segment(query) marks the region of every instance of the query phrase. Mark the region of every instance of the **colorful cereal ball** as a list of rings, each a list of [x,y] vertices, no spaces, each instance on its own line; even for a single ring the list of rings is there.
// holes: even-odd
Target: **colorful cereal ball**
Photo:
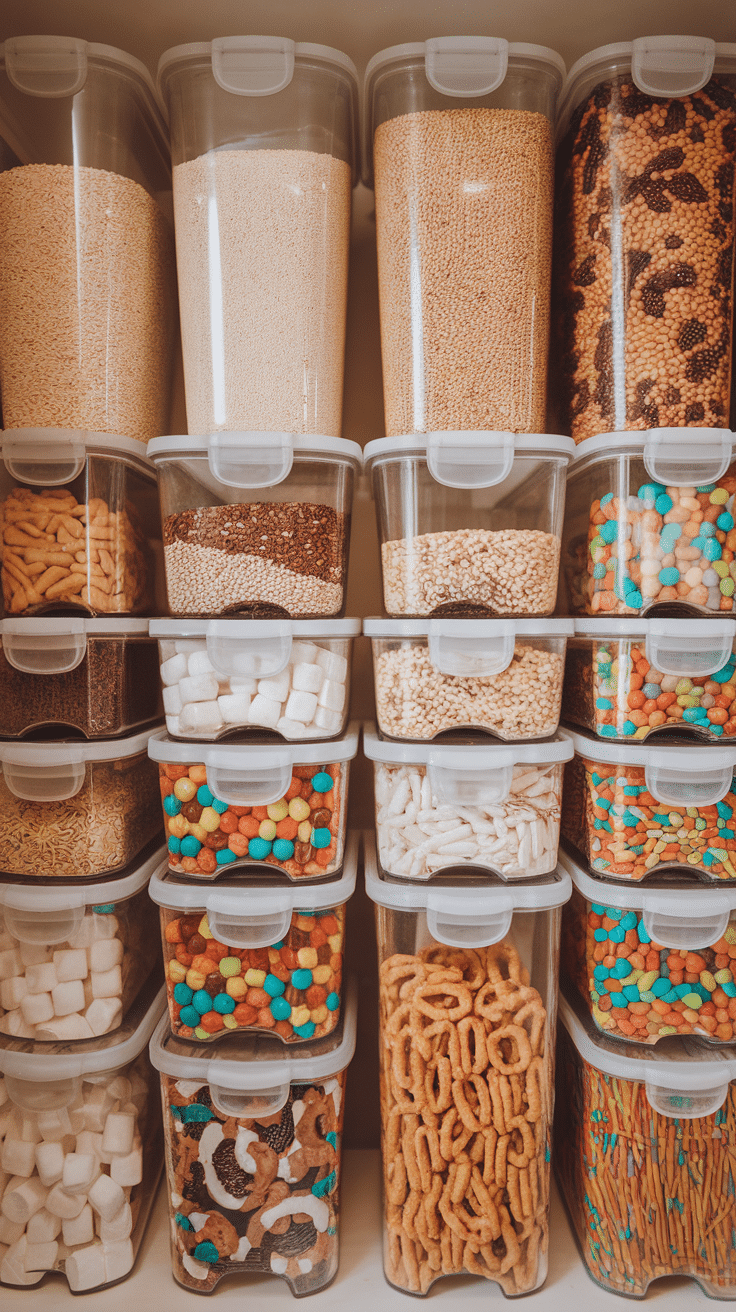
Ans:
[[[167,919],[170,913],[164,912],[167,952],[166,973],[172,1027],[181,1037],[207,1039],[226,1030],[253,1028],[272,1030],[287,1042],[323,1037],[336,1027],[340,1004],[344,918],[342,906],[325,911],[293,913],[288,937],[266,949],[237,949],[214,940],[206,914]]]
[[[624,644],[612,643],[609,647],[602,643],[594,655],[596,730],[601,737],[644,739],[655,729],[676,725],[683,729],[691,729],[707,737],[729,737],[736,734],[736,654],[732,654],[724,667],[711,675],[698,678],[664,675],[648,663],[643,645],[632,645],[629,656],[624,653]]]
[[[226,866],[247,861],[276,865],[293,878],[322,876],[337,862],[337,832],[339,824],[341,779],[340,765],[328,765],[316,771],[313,766],[296,766],[284,798],[267,806],[234,806],[218,800],[208,788],[205,765],[160,764],[159,773],[170,867],[191,875],[213,877]]]

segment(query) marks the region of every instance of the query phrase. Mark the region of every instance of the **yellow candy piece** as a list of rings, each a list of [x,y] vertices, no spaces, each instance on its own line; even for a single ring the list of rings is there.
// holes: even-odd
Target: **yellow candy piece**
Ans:
[[[259,837],[271,843],[276,838],[276,823],[272,820],[268,819],[260,822],[259,829]]]
[[[225,990],[236,1002],[242,1000],[246,995],[248,987],[244,979],[240,976],[235,976],[227,979]]]
[[[207,915],[205,913],[200,922],[198,929],[199,934],[206,939],[211,940],[214,936],[209,926]]]
[[[699,980],[702,985],[710,992],[714,992],[716,987],[717,987],[715,978],[709,971],[705,970],[700,973]]]
[[[266,978],[266,971],[249,968],[245,975],[245,983],[250,987],[261,988]]]
[[[648,992],[658,976],[657,971],[651,971],[641,975],[638,981],[638,985],[640,992]]]
[[[298,827],[297,837],[300,842],[311,842],[312,827],[310,821],[302,821]]]
[[[289,1018],[290,1022],[294,1028],[307,1024],[310,1019],[310,1009],[306,1006],[300,1006],[292,1009],[291,1015]]]
[[[284,799],[266,806],[268,818],[277,823],[286,818],[289,813],[289,803]]]
[[[311,1010],[310,1015],[310,1019],[317,1025],[326,1021],[329,1013],[327,1008],[324,1004]]]
[[[328,937],[328,943],[332,953],[339,953],[342,949],[342,934],[336,934]]]
[[[173,837],[182,838],[188,834],[189,830],[189,823],[182,814],[168,818],[168,831]]]
[[[200,827],[207,833],[213,833],[219,828],[220,820],[218,813],[211,807],[205,807],[202,812],[197,826]]]
[[[298,822],[306,820],[310,814],[309,804],[303,798],[292,798],[288,806],[288,812],[291,817]]]
[[[200,841],[202,844],[207,836],[207,831],[198,823],[192,823],[190,826],[190,833]]]
[[[175,983],[183,982],[186,977],[186,968],[176,958],[172,958],[168,963],[167,972],[170,979]]]
[[[725,929],[724,937],[728,943],[736,943],[736,927],[731,924]]]
[[[175,796],[184,803],[193,799],[197,791],[197,786],[193,780],[185,776],[177,780],[174,785],[173,791]]]
[[[190,968],[186,974],[186,984],[195,992],[204,987],[205,981],[205,975]]]
[[[312,947],[303,947],[297,950],[297,959],[301,968],[312,970],[318,965],[318,954],[316,949]]]
[[[239,1028],[239,1022],[235,1019],[234,1015],[231,1013],[223,1015],[223,1021],[225,1028],[231,1029],[235,1029]]]
[[[317,965],[313,971],[313,982],[320,985],[327,984],[332,975],[332,971],[329,965]]]

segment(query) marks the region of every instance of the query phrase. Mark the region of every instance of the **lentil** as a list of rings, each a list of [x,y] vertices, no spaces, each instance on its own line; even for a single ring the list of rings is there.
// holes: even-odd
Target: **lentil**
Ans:
[[[381,547],[384,599],[388,615],[433,615],[450,606],[493,615],[550,614],[556,601],[560,545],[558,537],[540,530],[508,530],[461,529],[384,542]]]

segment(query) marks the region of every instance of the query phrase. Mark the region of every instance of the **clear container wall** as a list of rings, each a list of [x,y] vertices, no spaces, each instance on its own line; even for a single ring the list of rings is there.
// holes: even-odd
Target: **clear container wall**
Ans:
[[[268,806],[231,805],[217,799],[207,785],[207,772],[205,764],[159,764],[159,781],[171,871],[210,880],[231,867],[265,866],[279,869],[292,879],[319,878],[335,873],[341,866],[345,840],[349,765],[348,761],[318,765],[294,766],[291,782],[283,798]]]
[[[465,805],[461,798],[447,803],[435,796],[425,765],[394,764],[374,763],[377,847],[380,865],[385,873],[407,879],[426,880],[447,867],[472,867],[477,874],[493,872],[510,879],[549,873],[556,866],[559,835],[562,788],[562,765],[514,765],[508,796],[486,805]]]
[[[346,462],[295,456],[291,472],[283,482],[255,494],[247,489],[229,487],[212,478],[206,457],[161,459],[158,466],[168,601],[171,613],[178,616],[221,615],[291,616],[297,618],[336,616],[344,611],[354,468]]]
[[[134,615],[154,612],[156,593],[156,553],[160,551],[160,525],[155,477],[136,463],[93,451],[87,454],[82,471],[65,483],[46,487],[42,483],[24,484],[0,463],[0,526],[2,558],[1,570],[4,614],[14,616],[78,612],[91,615]]]
[[[570,613],[584,615],[633,615],[670,613],[674,604],[685,614],[733,613],[736,581],[734,507],[736,488],[736,464],[716,482],[676,487],[656,482],[648,474],[641,454],[625,453],[612,456],[603,454],[570,473],[564,531],[562,562]]]
[[[220,431],[273,431],[340,436],[352,175],[353,109],[349,75],[297,55],[292,82],[279,93],[260,96],[231,94],[216,83],[209,56],[197,56],[166,71],[163,80],[171,115],[175,222],[188,429],[194,435]]]
[[[497,944],[475,950],[443,946],[430,936],[425,912],[403,912],[378,906],[376,910],[378,937],[382,1147],[384,1178],[384,1269],[389,1282],[403,1291],[424,1295],[442,1275],[479,1274],[500,1285],[506,1295],[531,1292],[543,1283],[547,1270],[550,1134],[553,1104],[554,1027],[560,911],[515,914],[508,936]]]
[[[511,474],[495,487],[479,490],[452,489],[431,478],[425,458],[412,455],[376,459],[373,469],[373,486],[377,509],[381,556],[384,603],[388,615],[474,614],[487,616],[551,614],[555,606],[565,494],[566,459],[557,456],[517,453]]]
[[[494,677],[466,677],[444,674],[432,663],[427,639],[376,638],[372,639],[378,730],[387,738],[426,741],[445,731],[467,728],[481,729],[503,740],[515,741],[554,735],[559,721],[566,638],[518,637],[509,666]]]
[[[451,430],[544,431],[551,266],[553,187],[553,121],[557,80],[551,68],[511,56],[503,85],[489,96],[461,99],[439,93],[426,78],[423,55],[416,55],[381,70],[373,82],[374,160],[380,308],[386,433],[392,435]]]
[[[736,1102],[732,1083],[724,1106],[709,1116],[692,1119],[665,1118],[647,1100],[644,1083],[604,1074],[581,1057],[562,1025],[558,1028],[555,1158],[557,1174],[587,1273],[606,1291],[642,1298],[653,1280],[670,1275],[691,1276],[710,1297],[728,1299],[736,1297],[736,1272],[732,1255],[736,1238],[731,1189],[731,1156],[735,1130]]]
[[[161,1175],[163,1152],[161,1121],[155,1093],[155,1075],[144,1052],[133,1063],[81,1080],[37,1084],[24,1083],[24,1096],[15,1101],[15,1082],[4,1090],[8,1096],[2,1148],[3,1170],[2,1217],[4,1238],[0,1282],[10,1286],[38,1284],[46,1271],[63,1271],[73,1293],[92,1290],[124,1279],[133,1267]]]
[[[734,223],[733,158],[736,147],[736,78],[732,59],[717,62],[712,80],[695,94],[669,99],[645,95],[634,86],[630,71],[612,62],[610,73],[577,104],[559,150],[555,226],[556,258],[552,348],[559,366],[555,373],[555,429],[580,441],[603,432],[685,426],[728,427],[731,350]]]
[[[267,1274],[285,1278],[295,1295],[313,1293],[332,1281],[338,1266],[340,1166],[345,1072],[320,1084],[291,1085],[286,1104],[278,1113],[238,1117],[217,1105],[216,1092],[204,1081],[161,1076],[171,1228],[171,1255],[174,1278],[187,1289],[209,1293],[225,1275]]]
[[[75,95],[48,98],[18,91],[4,71],[0,72],[0,235],[0,383],[5,428],[61,428],[116,434],[146,441],[167,429],[176,328],[176,279],[171,207],[171,172],[163,125],[136,79],[115,66],[89,56],[85,83]]]

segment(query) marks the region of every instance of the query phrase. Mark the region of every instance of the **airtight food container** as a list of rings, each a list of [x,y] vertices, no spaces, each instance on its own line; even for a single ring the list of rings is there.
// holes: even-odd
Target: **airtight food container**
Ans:
[[[147,448],[158,472],[168,607],[173,616],[246,616],[260,618],[309,618],[341,615],[344,611],[351,512],[354,480],[362,467],[362,453],[358,444],[337,438],[304,438],[286,433],[263,436],[253,432],[156,438]]]
[[[550,736],[558,728],[567,636],[573,633],[573,622],[564,619],[528,620],[468,620],[458,619],[402,620],[366,619],[362,630],[372,641],[378,729],[384,739],[429,741],[449,730],[476,729],[512,741]]]
[[[555,606],[565,494],[565,471],[574,450],[571,440],[543,435],[443,432],[421,437],[380,438],[367,444],[364,454],[377,508],[384,604],[389,616],[468,616],[495,617],[551,614]]]
[[[331,1035],[340,1022],[346,903],[355,889],[358,843],[355,833],[348,842],[341,878],[326,884],[307,885],[300,891],[267,881],[243,883],[221,880],[209,892],[169,874],[166,863],[154,874],[149,887],[150,896],[159,907],[171,1031],[178,1038],[200,1041],[230,1040],[244,1032],[270,1032],[284,1043],[299,1045]]]
[[[365,78],[365,182],[375,186],[380,312],[386,434],[474,431],[544,432],[550,300],[555,108],[565,71],[560,55],[548,48],[487,37],[442,37],[384,49],[369,62]]]
[[[379,877],[372,838],[366,841],[366,891],[376,905],[379,970],[379,1031],[384,1223],[384,1270],[388,1282],[404,1292],[424,1295],[443,1275],[482,1275],[511,1296],[537,1290],[546,1279],[549,1224],[549,1161],[553,1101],[553,1057],[561,906],[571,894],[569,876],[556,873],[525,885],[431,888],[396,884]]]
[[[145,458],[140,442],[101,434],[75,435],[47,430],[17,433],[6,431],[0,435],[0,570],[3,611],[8,618],[39,615],[141,615],[156,609],[156,556],[161,554],[160,527],[155,470]]]
[[[279,37],[233,36],[170,48],[159,61],[158,78],[171,120],[175,223],[188,430],[192,434],[233,431],[340,436],[351,198],[357,163],[357,73],[351,61],[338,50]]]
[[[572,745],[561,737],[541,743],[491,744],[467,734],[461,741],[423,744],[392,742],[379,739],[373,725],[365,725],[363,747],[365,755],[374,762],[375,804],[378,856],[382,873],[404,879],[427,881],[440,872],[456,868],[468,874],[516,879],[547,874],[556,867],[562,792],[562,763],[572,757]]]
[[[107,433],[142,443],[167,428],[176,330],[176,284],[168,133],[154,86],[144,65],[121,50],[71,37],[19,36],[0,42],[0,380],[5,435],[45,429],[49,437]]]
[[[338,1266],[342,1131],[346,1072],[356,1046],[357,989],[351,988],[341,1024],[333,1034],[285,1055],[280,1042],[261,1035],[238,1034],[219,1057],[206,1044],[186,1042],[170,1033],[167,1017],[160,1022],[150,1044],[151,1061],[161,1075],[172,1268],[175,1280],[190,1291],[210,1293],[226,1275],[274,1275],[286,1280],[295,1296],[319,1291],[333,1280]]]
[[[147,758],[148,731],[110,741],[47,740],[28,743],[0,742],[0,808],[4,817],[0,830],[0,873],[35,881],[62,878],[75,881],[114,874],[133,861],[150,840],[161,835],[160,809],[156,793],[156,766]]]
[[[583,1009],[563,994],[560,998],[556,1069],[555,1161],[558,1180],[587,1273],[603,1290],[642,1299],[651,1283],[665,1276],[690,1276],[708,1297],[733,1300],[736,1286],[733,1258],[736,1224],[730,1187],[736,1101],[736,1053],[733,1048],[714,1049],[692,1036],[675,1044],[629,1045],[599,1033]]]
[[[158,620],[150,622],[149,633],[158,639],[161,678],[167,730],[172,737],[214,740],[245,731],[261,734],[270,730],[288,741],[300,739],[331,739],[343,733],[347,724],[353,639],[361,630],[361,621],[348,619],[317,622],[285,620]]]
[[[351,724],[344,736],[328,744],[248,743],[192,744],[173,740],[162,730],[150,736],[148,754],[157,764],[170,871],[201,879],[213,879],[227,872],[271,874],[279,872],[293,880],[323,878],[341,870],[346,832],[349,764],[358,752],[358,724]]]
[[[576,731],[559,731],[575,750],[565,769],[562,816],[562,834],[587,861],[592,872],[616,880],[642,880],[654,872],[675,871],[690,880],[736,880],[736,790],[736,748],[727,743],[715,746],[602,741]]]
[[[147,1044],[165,1006],[164,992],[150,982],[115,1035],[76,1043],[71,1052],[65,1042],[12,1041],[3,1036],[0,1046],[0,1090],[3,1096],[4,1130],[0,1195],[0,1284],[14,1286],[36,1286],[47,1272],[62,1272],[74,1294],[115,1284],[131,1273],[161,1176],[163,1152],[160,1115],[155,1094],[155,1075],[148,1060]]]
[[[23,737],[59,727],[68,732],[74,731],[90,739],[118,736],[162,715],[162,702],[156,680],[157,651],[155,642],[148,638],[148,622],[142,619],[43,618],[0,620],[0,696],[3,706],[2,729],[7,737]]]
[[[147,883],[163,857],[162,848],[155,848],[129,872],[100,884],[67,884],[39,891],[38,887],[6,881],[0,884],[0,1035],[16,1038],[71,1042],[88,1040],[118,1029],[152,972],[159,973],[156,915],[147,896]]]
[[[566,720],[606,739],[624,740],[687,734],[708,743],[736,734],[736,706],[730,711],[736,694],[736,630],[730,617],[689,622],[661,618],[643,619],[625,618],[576,619],[574,637],[568,640],[563,691],[563,715]]]
[[[656,887],[624,886],[591,878],[571,856],[562,850],[558,863],[573,879],[573,896],[563,912],[561,968],[586,1004],[598,1030],[628,1042],[654,1044],[669,1035],[696,1035],[712,1043],[733,1044],[736,1025],[736,889],[730,885],[694,891],[664,877]]]
[[[601,433],[689,427],[694,449],[701,443],[700,427],[728,427],[733,306],[731,265],[735,230],[731,174],[736,126],[736,45],[718,44],[705,37],[652,36],[596,48],[572,66],[561,95],[555,226],[555,253],[551,353],[557,364],[552,381],[554,424],[580,443]]]

